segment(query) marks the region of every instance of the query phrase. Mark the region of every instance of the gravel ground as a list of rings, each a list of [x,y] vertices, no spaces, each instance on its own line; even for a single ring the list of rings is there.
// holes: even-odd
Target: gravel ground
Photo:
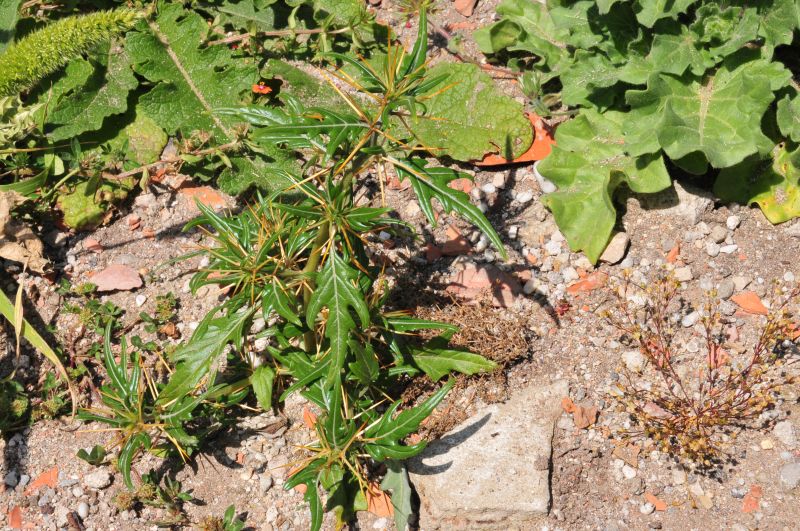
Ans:
[[[794,488],[800,483],[800,454],[796,437],[799,389],[789,384],[776,406],[759,420],[762,427],[744,432],[729,448],[734,460],[709,475],[685,467],[645,443],[634,457],[615,452],[615,435],[628,421],[609,396],[623,363],[633,363],[619,333],[596,315],[609,299],[604,289],[574,294],[567,288],[597,270],[616,278],[626,271],[645,282],[662,270],[671,270],[682,281],[680,292],[689,305],[676,317],[687,330],[696,326],[693,311],[701,305],[708,290],[717,290],[722,312],[745,343],[753,342],[759,318],[740,314],[730,297],[752,290],[768,305],[774,288],[794,284],[800,247],[800,222],[772,227],[757,209],[715,204],[701,189],[710,183],[685,183],[686,190],[624,199],[615,256],[595,268],[582,255],[571,253],[551,217],[538,200],[542,190],[530,166],[477,172],[472,196],[504,238],[512,258],[501,263],[483,238],[461,221],[443,214],[436,229],[427,224],[410,190],[388,188],[386,201],[426,236],[424,241],[393,239],[376,248],[376,259],[384,262],[397,283],[427,287],[420,299],[435,301],[437,311],[449,312],[460,305],[446,288],[457,274],[479,267],[495,267],[511,295],[509,300],[499,293],[499,308],[487,309],[492,319],[474,319],[469,338],[479,352],[482,337],[498,336],[492,320],[512,323],[524,348],[504,366],[502,378],[466,379],[433,416],[428,434],[440,434],[461,419],[504,394],[543,377],[569,380],[572,401],[598,407],[598,422],[588,429],[578,429],[569,415],[563,415],[557,425],[551,467],[552,504],[547,529],[795,529],[800,513]],[[201,232],[180,233],[183,224],[197,214],[187,194],[164,186],[136,198],[109,225],[87,235],[46,231],[57,270],[79,284],[109,264],[122,264],[139,271],[145,286],[102,296],[126,310],[124,325],[146,340],[153,337],[136,318],[141,311],[153,312],[156,296],[172,291],[179,299],[176,342],[189,335],[206,312],[225,295],[209,288],[192,297],[187,284],[201,258],[163,264],[203,242]],[[114,497],[125,487],[110,467],[95,468],[74,457],[77,450],[113,441],[110,433],[64,418],[39,422],[1,442],[0,526],[9,526],[12,509],[19,506],[29,529],[152,529],[167,516],[163,509],[147,507],[139,511],[120,509]],[[298,530],[308,528],[307,510],[300,493],[281,489],[289,465],[311,435],[302,422],[303,401],[293,398],[279,415],[267,413],[241,418],[234,427],[209,442],[207,449],[185,466],[149,458],[134,467],[140,475],[151,469],[170,469],[199,502],[187,504],[188,528],[234,504],[254,530]],[[56,334],[74,356],[86,356],[97,337],[64,311],[54,283],[42,278],[30,278],[26,289],[42,322],[55,326]],[[482,2],[468,21],[447,7],[432,17],[440,23],[465,22],[479,26],[491,20],[494,2]],[[25,355],[19,360],[21,377],[35,380],[44,371],[34,355]],[[393,529],[392,521],[360,514],[358,529]],[[384,11],[405,38],[415,34],[396,13]],[[53,483],[33,489],[32,481],[55,468]],[[405,290],[393,302],[400,307],[414,307]],[[759,493],[755,510],[744,511],[747,496]],[[453,250],[446,245],[460,235],[469,242]],[[657,508],[648,494],[667,504]],[[679,246],[678,260],[666,259]],[[2,353],[8,339],[0,334]],[[328,514],[325,529],[334,524]],[[787,373],[798,372],[790,362]]]

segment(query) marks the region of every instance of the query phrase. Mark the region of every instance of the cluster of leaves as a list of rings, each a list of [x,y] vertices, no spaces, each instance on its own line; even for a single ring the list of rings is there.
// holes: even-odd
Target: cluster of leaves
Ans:
[[[538,169],[560,189],[544,198],[573,249],[584,250],[589,258],[596,261],[609,240],[616,218],[612,195],[623,184],[635,192],[652,193],[671,186],[670,174],[716,175],[715,192],[725,201],[757,202],[771,221],[780,222],[800,215],[796,160],[800,129],[800,97],[792,75],[797,73],[795,31],[800,23],[800,4],[795,0],[726,1],[686,0],[549,0],[545,3],[516,0],[506,0],[496,9],[502,20],[476,32],[476,39],[483,52],[507,57],[515,66],[533,69],[531,86],[546,92],[558,92],[562,104],[578,115],[557,130],[555,151]]]
[[[641,368],[623,366],[614,397],[623,406],[637,427],[627,434],[649,436],[663,451],[706,468],[719,464],[739,431],[753,424],[760,414],[772,406],[782,386],[793,382],[782,369],[785,342],[797,336],[788,306],[800,293],[800,289],[794,288],[781,295],[770,314],[761,325],[755,344],[749,349],[730,341],[718,308],[719,298],[712,292],[702,310],[702,333],[697,339],[703,345],[697,353],[685,352],[682,344],[693,339],[679,337],[672,317],[681,307],[678,294],[680,283],[670,276],[663,276],[645,286],[635,285],[628,276],[612,292],[617,301],[615,307],[606,312],[606,318],[643,357],[645,362]],[[639,295],[645,302],[641,305],[631,302],[631,295]]]
[[[454,371],[469,374],[494,369],[494,364],[479,355],[447,346],[456,326],[416,318],[385,307],[389,292],[385,278],[367,250],[371,233],[408,230],[384,208],[357,205],[354,192],[369,173],[384,175],[390,166],[413,186],[424,211],[435,224],[433,201],[475,223],[503,253],[499,236],[465,193],[446,186],[451,180],[468,176],[443,167],[432,167],[415,155],[420,141],[412,131],[426,131],[424,106],[445,90],[443,74],[426,67],[426,17],[422,13],[419,38],[410,52],[394,45],[376,62],[339,56],[351,68],[329,73],[351,84],[353,94],[319,84],[319,90],[338,91],[340,100],[327,106],[307,107],[300,103],[302,94],[283,94],[283,106],[250,106],[220,110],[221,114],[248,120],[252,125],[247,141],[254,147],[275,146],[304,162],[302,179],[285,172],[291,190],[262,195],[241,214],[225,217],[198,203],[202,215],[187,227],[205,230],[211,243],[201,250],[211,262],[190,281],[193,290],[212,283],[226,289],[229,297],[205,317],[189,340],[170,356],[175,369],[165,383],[151,377],[136,354],[129,358],[123,341],[119,362],[113,356],[110,327],[106,334],[105,361],[110,380],[101,393],[107,411],[83,411],[81,417],[110,424],[120,435],[118,464],[127,485],[132,489],[131,463],[135,453],[169,449],[186,457],[202,438],[198,421],[211,409],[222,410],[251,392],[265,410],[297,391],[322,411],[314,424],[317,440],[305,448],[306,456],[293,468],[286,489],[304,483],[314,529],[319,529],[326,509],[334,512],[339,523],[349,521],[382,488],[391,493],[398,528],[405,528],[410,513],[411,491],[402,461],[422,451],[426,442],[405,443],[453,386],[452,378],[418,405],[401,411],[402,400],[392,399],[408,378],[425,375],[438,382]],[[262,317],[268,326],[253,336],[249,334],[254,320]],[[418,331],[439,331],[435,338],[422,342]],[[328,491],[324,507],[319,489]],[[266,339],[266,350],[255,350]]]

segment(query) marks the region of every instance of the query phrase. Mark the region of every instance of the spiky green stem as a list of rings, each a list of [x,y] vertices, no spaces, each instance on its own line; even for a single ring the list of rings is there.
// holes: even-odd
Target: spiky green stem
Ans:
[[[142,15],[138,12],[128,9],[119,9],[62,19],[30,34],[8,48],[0,57],[0,96],[12,96],[29,89],[45,77],[63,67],[70,61],[97,45],[129,30]]]

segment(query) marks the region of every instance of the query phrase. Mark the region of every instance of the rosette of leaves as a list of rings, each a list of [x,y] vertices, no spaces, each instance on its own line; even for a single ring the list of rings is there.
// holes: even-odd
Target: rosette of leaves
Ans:
[[[172,355],[177,367],[153,406],[162,408],[219,380],[246,382],[263,409],[298,391],[321,411],[313,427],[317,439],[306,447],[284,488],[304,484],[315,530],[321,527],[324,510],[332,511],[341,525],[367,506],[367,499],[382,482],[374,464],[385,463],[388,469],[381,485],[391,492],[398,529],[405,529],[410,512],[411,491],[402,461],[421,452],[426,441],[407,441],[455,384],[450,378],[430,397],[407,409],[395,397],[402,378],[424,375],[438,382],[454,372],[472,374],[493,369],[494,364],[483,356],[447,345],[456,328],[448,324],[424,320],[385,307],[389,292],[379,266],[369,258],[368,243],[376,232],[409,230],[385,208],[356,204],[355,192],[369,172],[381,173],[387,164],[411,182],[425,211],[433,219],[432,200],[473,222],[502,250],[502,244],[487,220],[463,192],[450,189],[447,182],[465,175],[415,158],[412,146],[388,131],[399,131],[403,121],[424,120],[424,102],[443,80],[426,69],[425,18],[422,14],[420,35],[411,53],[391,48],[380,68],[342,57],[363,78],[337,73],[363,89],[374,106],[340,91],[345,108],[307,107],[296,98],[284,95],[282,106],[250,106],[220,111],[249,121],[253,127],[248,140],[257,145],[275,145],[309,159],[302,176],[286,175],[292,182],[292,194],[277,192],[261,197],[240,215],[222,216],[199,204],[202,216],[189,227],[202,226],[210,238],[204,250],[211,262],[190,281],[193,290],[210,283],[227,289],[230,297],[201,323],[191,340]],[[247,332],[258,315],[271,325],[249,339]],[[266,339],[266,350],[256,352],[254,339]],[[230,356],[224,367],[219,360],[231,347],[238,356]],[[421,332],[435,335],[425,342],[420,338]],[[328,492],[324,504],[319,490]]]
[[[551,0],[546,3],[506,0],[498,8],[501,20],[476,32],[476,40],[484,52],[513,65],[531,64],[543,90],[555,95],[585,123],[614,122],[621,126],[612,136],[618,138],[619,156],[630,163],[625,172],[611,173],[629,180],[647,179],[653,157],[665,157],[674,177],[684,172],[715,178],[716,170],[724,170],[714,188],[721,198],[765,205],[780,204],[781,216],[769,215],[771,220],[785,220],[800,215],[794,203],[784,201],[786,186],[748,185],[740,180],[755,163],[768,169],[781,151],[774,148],[783,141],[798,142],[800,135],[797,93],[791,82],[795,66],[788,59],[798,52],[794,34],[800,20],[797,0],[775,0],[719,2],[700,0]],[[605,220],[600,229],[582,208],[588,200],[585,187],[608,190],[608,177],[602,157],[608,139],[603,137],[589,143],[580,168],[575,158],[564,157],[562,148],[555,148],[555,159],[541,164],[541,174],[562,187],[547,203],[553,208],[558,224],[575,250],[582,250],[595,262],[610,238],[616,213],[612,193],[604,193],[602,202],[597,197],[591,212]],[[585,127],[560,127],[555,142],[569,152],[576,139],[572,135]],[[648,187],[647,193],[669,186],[669,180],[659,179],[659,188]],[[564,175],[582,175],[580,188]],[[769,170],[762,175],[771,182]]]

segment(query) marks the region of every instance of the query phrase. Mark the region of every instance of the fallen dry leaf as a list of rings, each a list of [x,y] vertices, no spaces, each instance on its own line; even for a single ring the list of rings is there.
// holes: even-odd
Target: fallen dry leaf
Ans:
[[[21,508],[18,506],[14,506],[8,513],[8,524],[9,528],[14,529],[23,529],[23,516]]]
[[[138,272],[127,266],[120,264],[112,264],[103,270],[91,276],[91,282],[97,286],[97,291],[99,292],[118,291],[116,290],[125,291],[140,288],[143,284]]]
[[[665,502],[649,492],[645,493],[645,498],[647,502],[652,503],[655,507],[656,511],[664,511],[668,508],[666,502]]]
[[[674,263],[677,261],[680,254],[680,245],[678,244],[673,247],[668,253],[666,259],[668,263]]]
[[[760,506],[760,500],[763,495],[763,490],[761,486],[757,485],[753,485],[750,490],[745,496],[743,500],[742,512],[747,513],[758,511]]]
[[[454,8],[462,15],[466,17],[470,17],[473,13],[475,7],[477,3],[477,0],[455,0],[454,4]]]
[[[718,344],[712,344],[711,348],[707,354],[707,360],[708,366],[712,369],[717,369],[725,365],[730,361],[730,357],[726,351]]]
[[[624,442],[616,446],[612,454],[613,456],[620,459],[633,468],[638,468],[638,456],[641,450],[640,446],[636,444],[632,444]]]
[[[567,287],[567,293],[574,294],[591,291],[602,287],[605,285],[608,278],[607,274],[599,271],[588,275],[583,279]]]
[[[452,226],[448,226],[446,232],[447,236],[447,240],[441,248],[443,256],[455,256],[469,253],[472,247],[470,242],[465,237],[461,235],[459,231]]]
[[[596,422],[599,413],[596,406],[588,406],[576,405],[573,414],[573,420],[577,429],[586,429]]]
[[[317,417],[307,406],[303,408],[302,417],[303,421],[306,426],[309,430],[314,430],[315,425],[317,421]]]
[[[500,270],[494,266],[486,265],[467,264],[464,269],[456,273],[446,288],[446,291],[462,298],[469,299],[475,299],[487,292],[491,292],[493,305],[497,307],[510,307],[521,290],[519,282],[512,276]]]
[[[191,203],[194,204],[195,199],[204,205],[215,210],[223,209],[226,205],[226,200],[220,193],[213,188],[208,186],[201,186],[199,187],[189,187],[180,189],[179,192],[189,198]]]
[[[42,473],[33,480],[25,490],[25,495],[30,495],[38,491],[40,487],[46,486],[54,489],[58,483],[58,476],[59,470],[57,466],[56,466]]]
[[[479,166],[486,166],[503,165],[511,163],[517,163],[537,161],[546,158],[550,153],[555,142],[552,129],[544,124],[543,119],[534,113],[528,113],[527,116],[531,123],[534,130],[534,139],[531,145],[527,151],[518,157],[509,162],[507,159],[497,154],[490,154],[484,157],[484,159],[475,164]]]
[[[95,239],[91,238],[86,238],[83,243],[86,250],[97,253],[101,253],[104,249],[101,243]]]
[[[25,264],[30,270],[43,275],[50,264],[43,256],[44,248],[42,243],[29,227],[12,219],[11,211],[16,205],[26,201],[23,196],[15,192],[0,192],[0,258]]]
[[[561,405],[563,410],[567,413],[572,413],[575,411],[576,407],[573,401],[568,397],[563,397],[561,401]]]
[[[746,313],[757,315],[768,315],[768,310],[763,303],[757,294],[751,291],[746,291],[731,297],[731,300],[739,306]]]
[[[449,187],[455,190],[461,191],[466,193],[470,193],[474,187],[472,180],[465,178],[459,178],[453,180],[448,183],[448,187]]]
[[[425,251],[426,255],[426,260],[428,263],[432,263],[441,258],[442,254],[442,250],[437,246],[430,243],[426,245]]]
[[[368,510],[371,513],[379,517],[392,517],[394,514],[394,508],[390,497],[386,492],[382,491],[379,485],[372,483],[367,489],[366,495]]]

